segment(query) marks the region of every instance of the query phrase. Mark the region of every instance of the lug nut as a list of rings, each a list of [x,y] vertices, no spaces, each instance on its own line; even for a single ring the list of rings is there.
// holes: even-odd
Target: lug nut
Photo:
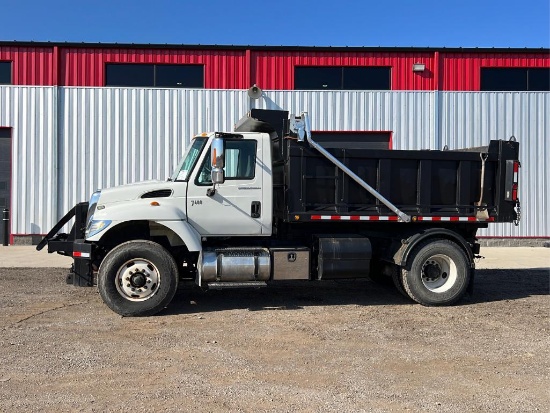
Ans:
[[[130,287],[132,285],[128,283],[127,286],[128,287]]]
[[[130,278],[128,277],[125,278],[126,281],[130,281]]]
[[[151,280],[149,279],[148,278],[147,283],[151,283]]]
[[[135,292],[135,288],[131,288],[131,291],[134,292]]]

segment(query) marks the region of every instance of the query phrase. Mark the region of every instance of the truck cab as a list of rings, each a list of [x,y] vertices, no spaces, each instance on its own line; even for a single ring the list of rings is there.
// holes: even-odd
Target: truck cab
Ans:
[[[272,235],[272,192],[264,189],[272,187],[272,178],[269,135],[265,133],[247,133],[237,134],[216,132],[197,136],[193,138],[186,153],[168,181],[152,181],[115,187],[96,192],[91,199],[86,235],[86,242],[101,242],[102,237],[111,236],[125,222],[148,221],[157,235],[163,233],[160,228],[167,227],[163,235],[169,238],[171,245],[179,241],[191,245],[192,250],[199,250],[197,245],[201,237]],[[212,164],[211,147],[214,141],[219,146],[218,153],[224,154],[225,164],[220,168],[222,180],[213,184],[211,172],[217,168]]]

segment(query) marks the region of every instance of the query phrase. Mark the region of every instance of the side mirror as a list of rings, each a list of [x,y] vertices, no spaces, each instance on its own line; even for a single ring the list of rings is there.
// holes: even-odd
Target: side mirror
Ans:
[[[211,180],[214,185],[219,184],[223,184],[225,180],[224,171],[224,140],[221,138],[214,138],[211,147]]]

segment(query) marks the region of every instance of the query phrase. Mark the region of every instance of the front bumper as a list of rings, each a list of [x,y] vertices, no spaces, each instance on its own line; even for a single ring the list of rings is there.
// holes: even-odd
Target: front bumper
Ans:
[[[76,205],[63,217],[41,241],[35,248],[40,251],[48,244],[48,253],[58,252],[58,254],[72,257],[74,261],[67,277],[67,283],[77,286],[93,286],[93,271],[91,265],[93,254],[93,244],[85,242],[86,219],[88,208],[88,203],[84,202]],[[61,233],[57,233],[74,217],[75,221],[69,234]]]

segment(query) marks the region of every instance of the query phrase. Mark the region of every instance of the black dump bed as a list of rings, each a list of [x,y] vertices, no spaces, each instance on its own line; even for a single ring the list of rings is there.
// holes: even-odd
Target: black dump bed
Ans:
[[[333,140],[328,146],[318,142],[341,162],[402,211],[418,220],[443,220],[511,222],[518,218],[515,211],[516,202],[512,195],[514,161],[518,161],[519,145],[516,141],[491,140],[488,146],[458,150],[403,150],[371,149],[361,144],[354,149],[350,142]],[[247,119],[240,120],[235,129],[239,131],[261,131],[271,133],[272,143],[274,198],[274,217],[290,222],[343,216],[347,219],[396,219],[395,214],[334,164],[306,142],[300,142],[294,137],[289,136],[287,123],[288,113],[283,111],[252,110]],[[485,171],[482,175],[482,158],[485,158]],[[489,218],[479,213],[485,209]]]

